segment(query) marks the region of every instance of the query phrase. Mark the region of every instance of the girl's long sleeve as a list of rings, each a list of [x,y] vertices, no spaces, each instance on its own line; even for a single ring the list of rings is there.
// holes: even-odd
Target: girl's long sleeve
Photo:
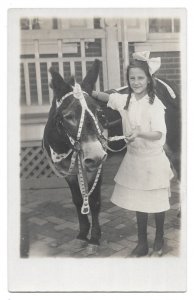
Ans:
[[[108,102],[109,100],[110,95],[106,93],[102,92],[100,92],[92,91],[92,96],[96,99],[104,102]]]

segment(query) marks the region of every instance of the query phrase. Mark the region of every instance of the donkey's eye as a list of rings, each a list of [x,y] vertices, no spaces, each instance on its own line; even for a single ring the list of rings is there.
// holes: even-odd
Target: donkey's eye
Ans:
[[[104,110],[97,110],[96,115],[97,113],[97,117],[99,121],[104,128],[106,128],[106,127],[108,124],[106,116],[103,111]]]

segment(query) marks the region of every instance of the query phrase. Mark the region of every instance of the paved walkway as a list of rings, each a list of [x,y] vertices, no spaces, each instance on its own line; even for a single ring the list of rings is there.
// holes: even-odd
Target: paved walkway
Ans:
[[[52,188],[49,189],[22,190],[22,219],[25,225],[23,228],[24,232],[29,239],[29,256],[48,257],[84,257],[88,256],[85,248],[81,248],[77,244],[75,240],[78,230],[78,223],[75,208],[72,203],[69,188]],[[111,203],[110,199],[114,186],[113,178],[122,158],[122,154],[110,156],[104,168],[104,179],[102,187],[102,206],[100,216],[100,221],[102,233],[101,244],[95,257],[129,257],[130,253],[135,246],[137,241],[137,231],[135,213],[118,207]],[[171,209],[166,213],[165,228],[165,238],[164,255],[173,256],[177,256],[179,252],[180,228],[180,218],[177,217],[179,206],[179,189],[176,180],[173,180],[171,189],[172,195],[170,199]],[[155,230],[154,215],[150,213],[148,223],[148,240],[151,251],[153,243]],[[25,253],[25,241],[22,249]]]

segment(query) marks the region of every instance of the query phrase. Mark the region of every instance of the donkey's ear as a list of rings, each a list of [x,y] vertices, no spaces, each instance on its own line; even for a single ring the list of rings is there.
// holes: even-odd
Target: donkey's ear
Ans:
[[[67,93],[72,91],[72,89],[70,85],[66,83],[58,72],[52,67],[49,69],[50,75],[51,73],[52,79],[50,85],[50,86],[53,90],[56,97],[59,98],[60,98]]]
[[[91,68],[87,73],[86,76],[83,81],[81,85],[83,90],[87,92],[87,93],[91,95],[92,91],[93,90],[98,77],[100,66],[100,61],[97,59],[96,59],[93,64]]]

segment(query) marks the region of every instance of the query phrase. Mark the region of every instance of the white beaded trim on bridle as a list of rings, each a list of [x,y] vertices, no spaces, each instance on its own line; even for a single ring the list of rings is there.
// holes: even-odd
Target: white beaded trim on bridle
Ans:
[[[88,189],[88,185],[86,177],[85,172],[82,165],[81,160],[79,153],[79,150],[74,150],[72,155],[69,169],[66,173],[62,172],[61,177],[65,177],[71,174],[74,168],[76,161],[77,156],[78,158],[78,180],[83,200],[83,204],[81,210],[82,214],[89,214],[89,197],[94,190],[96,186],[101,173],[102,162],[98,168],[94,182],[89,192]],[[89,109],[83,94],[89,95],[86,92],[82,91],[80,85],[76,82],[74,87],[72,87],[73,91],[68,93],[64,96],[58,101],[56,101],[56,108],[58,109],[66,98],[72,95],[74,98],[78,99],[81,105],[82,109],[78,130],[76,140],[76,142],[72,137],[68,135],[68,137],[73,147],[77,143],[78,143],[80,139],[85,117],[86,110],[92,118],[96,127],[99,136],[102,136],[102,133],[100,129],[97,121],[94,115],[90,109]],[[59,154],[55,153],[50,146],[51,156],[52,160],[54,164],[58,163],[62,160],[65,159],[72,153],[73,149],[70,149],[67,153]],[[57,175],[59,175],[59,171],[57,170]]]

